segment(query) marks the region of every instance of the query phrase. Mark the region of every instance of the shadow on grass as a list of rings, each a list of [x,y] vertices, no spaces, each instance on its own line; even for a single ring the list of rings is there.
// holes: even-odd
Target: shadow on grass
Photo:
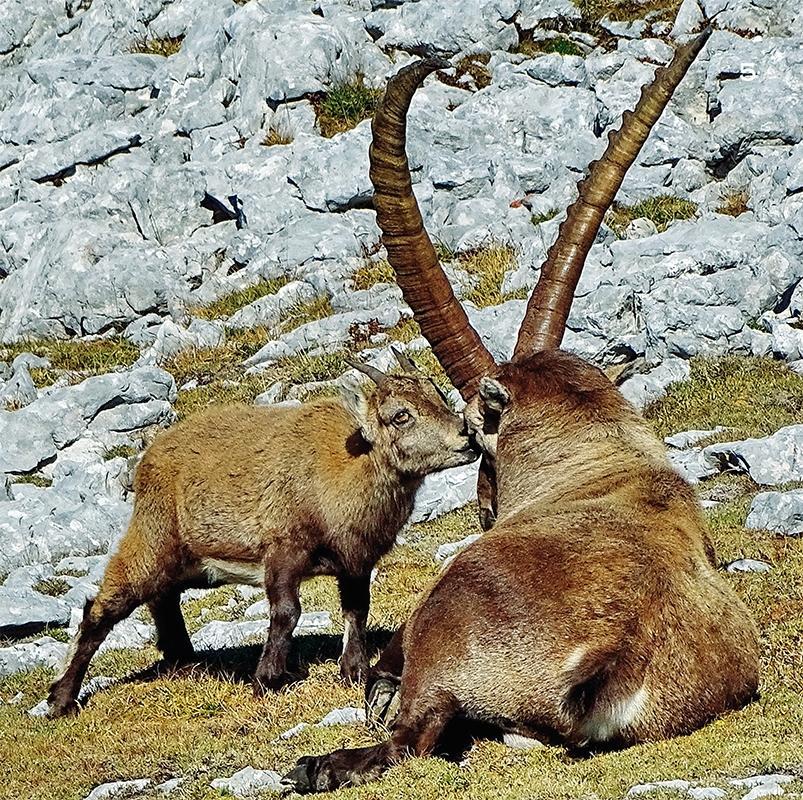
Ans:
[[[262,649],[261,643],[236,647],[197,651],[191,662],[178,666],[159,661],[144,669],[136,671],[122,679],[119,683],[137,683],[148,682],[172,675],[178,677],[201,673],[209,677],[244,684],[250,684],[256,669]],[[342,637],[332,634],[303,634],[294,637],[288,668],[300,680],[307,679],[311,665],[338,660],[342,650]],[[377,656],[390,640],[395,631],[384,629],[375,629],[368,632],[368,648],[371,659]]]

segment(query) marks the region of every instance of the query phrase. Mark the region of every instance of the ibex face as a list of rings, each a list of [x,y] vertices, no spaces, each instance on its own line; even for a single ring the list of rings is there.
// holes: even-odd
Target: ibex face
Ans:
[[[413,476],[422,476],[436,471],[467,464],[475,460],[479,454],[461,416],[453,411],[445,397],[427,377],[389,376],[387,383],[366,399],[367,411],[366,423],[361,426],[366,438],[387,454],[393,466],[401,473]]]

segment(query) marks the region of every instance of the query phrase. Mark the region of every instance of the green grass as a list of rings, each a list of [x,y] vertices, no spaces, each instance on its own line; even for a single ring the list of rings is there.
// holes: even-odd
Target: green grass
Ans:
[[[137,448],[129,445],[117,445],[106,450],[103,455],[104,460],[110,460],[116,458],[130,458],[136,456],[139,452]]]
[[[803,377],[793,372],[783,363],[772,359],[730,356],[721,358],[692,360],[690,379],[670,386],[665,397],[653,403],[645,409],[645,416],[652,421],[659,435],[664,436],[686,429],[710,429],[720,425],[732,428],[725,436],[728,440],[769,435],[783,426],[802,422],[803,418]]]
[[[52,479],[37,473],[30,474],[24,474],[11,476],[12,483],[19,484],[27,484],[36,486],[42,488],[46,488],[52,486]]]
[[[511,293],[503,293],[501,287],[506,274],[517,267],[516,252],[510,245],[492,244],[458,255],[459,264],[476,280],[475,286],[462,298],[480,308],[499,304],[513,298],[524,299],[528,293],[524,289]]]
[[[543,213],[537,214],[533,214],[531,217],[531,221],[533,225],[537,225],[543,223],[552,219],[556,217],[559,213],[557,209],[551,209]]]
[[[35,591],[47,596],[56,597],[64,596],[70,589],[70,584],[61,577],[49,577],[51,578],[42,579],[32,586]]]
[[[51,367],[31,369],[31,376],[37,386],[48,386],[65,374],[70,383],[77,383],[88,377],[107,373],[119,368],[128,367],[136,361],[140,354],[139,349],[131,342],[119,336],[93,340],[57,340],[53,339],[27,340],[0,346],[0,360],[11,362],[20,353],[30,353],[50,359]]]
[[[685,199],[668,195],[659,195],[632,205],[625,205],[614,203],[606,218],[606,222],[617,235],[622,238],[628,225],[634,220],[640,218],[647,218],[655,224],[659,232],[664,232],[672,221],[689,219],[694,217],[698,208],[697,204]]]
[[[352,81],[335,85],[329,91],[313,100],[319,130],[324,137],[329,138],[337,134],[354,128],[359,122],[370,117],[375,110],[382,95],[382,91],[366,87],[362,75]]]
[[[565,36],[557,36],[552,38],[537,40],[528,37],[524,37],[514,51],[531,58],[545,54],[556,53],[565,56],[583,56],[584,52],[579,46]]]
[[[156,55],[166,57],[172,56],[180,51],[184,36],[177,37],[159,37],[139,39],[131,45],[129,52],[139,54]]]
[[[263,297],[274,294],[289,282],[288,277],[282,277],[266,280],[261,280],[253,285],[231,293],[208,304],[192,308],[191,312],[194,316],[208,320],[213,320],[230,317],[237,311]]]

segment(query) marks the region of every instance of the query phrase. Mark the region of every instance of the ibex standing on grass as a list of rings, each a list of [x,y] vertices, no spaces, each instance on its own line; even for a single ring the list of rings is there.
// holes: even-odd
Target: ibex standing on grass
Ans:
[[[88,602],[64,672],[51,687],[49,702],[52,717],[78,711],[77,695],[90,660],[113,626],[142,604],[148,605],[157,627],[157,644],[167,661],[180,662],[194,655],[179,606],[180,592],[187,587],[242,583],[265,587],[270,603],[270,631],[254,679],[255,692],[277,688],[288,680],[287,663],[292,633],[300,616],[299,587],[303,579],[316,575],[334,575],[338,581],[346,628],[341,666],[342,677],[355,682],[366,672],[365,626],[368,613],[370,573],[380,557],[389,551],[412,509],[415,495],[425,475],[477,459],[462,417],[453,412],[436,386],[404,356],[395,353],[406,374],[389,376],[364,364],[352,364],[373,378],[377,390],[368,396],[355,390],[346,403],[328,398],[293,408],[219,407],[200,413],[158,436],[136,470],[134,511],[130,526],[111,557],[97,597]]]
[[[527,310],[512,362],[497,367],[455,300],[425,232],[412,192],[405,155],[405,117],[414,90],[439,63],[420,61],[393,77],[375,120],[371,158],[378,219],[399,284],[447,374],[470,402],[465,414],[484,451],[497,520],[491,531],[461,554],[434,583],[369,675],[366,690],[369,713],[389,723],[390,739],[380,745],[303,758],[285,780],[298,791],[320,791],[371,780],[408,754],[425,755],[439,747],[446,726],[457,717],[480,720],[526,736],[554,738],[576,746],[618,746],[690,732],[718,714],[741,706],[755,694],[758,683],[758,634],[746,608],[715,568],[713,551],[693,490],[671,469],[660,441],[600,370],[558,349],[581,268],[607,208],[674,89],[707,39],[707,33],[678,50],[670,67],[661,70],[610,141],[604,157],[591,168],[547,258]],[[391,719],[387,709],[395,698],[399,712]]]

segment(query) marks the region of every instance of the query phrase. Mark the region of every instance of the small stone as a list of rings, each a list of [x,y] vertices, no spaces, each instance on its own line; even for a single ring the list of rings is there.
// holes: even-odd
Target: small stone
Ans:
[[[282,792],[281,777],[278,773],[268,770],[259,770],[248,766],[235,773],[230,777],[214,779],[211,783],[212,787],[239,798],[253,797],[265,792]]]
[[[152,784],[150,779],[138,779],[140,780],[121,781],[105,783],[96,787],[86,796],[84,800],[113,800],[136,797]]]
[[[666,790],[686,791],[692,786],[689,781],[678,779],[673,780],[657,781],[649,783],[636,785],[630,788],[627,793],[627,796],[637,796],[646,794],[657,791]]]
[[[738,559],[728,564],[726,568],[727,572],[731,573],[748,572],[754,572],[763,573],[771,570],[772,566],[765,562],[753,559]]]
[[[717,787],[691,787],[687,793],[695,800],[715,800],[718,798],[724,797],[726,794],[725,790]]]
[[[317,727],[327,727],[337,725],[347,725],[365,722],[366,718],[364,709],[352,707],[345,707],[334,709],[322,718]]]

